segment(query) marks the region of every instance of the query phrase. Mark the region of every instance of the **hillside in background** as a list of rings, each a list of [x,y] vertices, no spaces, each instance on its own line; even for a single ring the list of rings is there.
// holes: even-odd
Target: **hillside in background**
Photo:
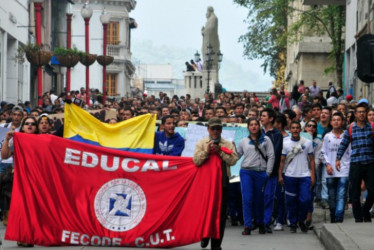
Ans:
[[[192,60],[197,49],[187,48],[181,48],[166,46],[156,46],[150,41],[132,41],[132,61],[136,67],[140,64],[171,64],[173,67],[173,77],[179,79],[184,79],[183,72],[185,69],[185,62]],[[220,81],[228,91],[241,91],[245,89],[249,91],[267,91],[271,86],[271,81],[266,85],[259,85],[258,83],[263,76],[263,72],[245,70],[237,63],[233,60],[228,59],[224,54],[222,65],[221,63],[220,77]]]

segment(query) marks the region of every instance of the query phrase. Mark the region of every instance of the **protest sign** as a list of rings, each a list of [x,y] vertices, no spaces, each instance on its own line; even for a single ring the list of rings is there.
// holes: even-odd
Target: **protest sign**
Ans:
[[[188,124],[186,136],[185,140],[185,147],[182,153],[182,156],[192,157],[194,152],[195,147],[198,141],[208,136],[209,134],[207,130],[207,127],[198,125],[190,124]],[[234,140],[235,131],[223,130],[221,135],[223,139],[230,141]]]

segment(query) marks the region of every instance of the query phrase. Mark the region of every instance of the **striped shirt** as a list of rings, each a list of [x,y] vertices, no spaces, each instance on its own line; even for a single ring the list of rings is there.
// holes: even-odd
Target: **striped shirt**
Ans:
[[[357,126],[355,121],[352,127],[352,132],[351,139],[352,141],[351,146],[352,150],[351,155],[351,162],[355,163],[359,163],[366,164],[374,162],[374,153],[373,146],[374,148],[373,139],[373,132],[372,127],[370,123],[366,123],[363,128]],[[343,139],[339,147],[336,159],[340,160],[348,147],[350,143],[349,133],[347,129],[343,134]]]

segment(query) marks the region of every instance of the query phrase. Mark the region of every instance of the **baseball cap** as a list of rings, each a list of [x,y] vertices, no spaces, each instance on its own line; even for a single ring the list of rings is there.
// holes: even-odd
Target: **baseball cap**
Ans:
[[[353,96],[349,94],[348,96],[347,94],[346,98],[345,96],[346,100],[348,100],[348,101],[353,99]]]
[[[214,118],[209,119],[208,124],[209,127],[216,126],[221,126],[222,128],[222,123],[220,119],[216,117],[212,117]]]
[[[358,103],[358,104],[365,103],[368,105],[369,105],[369,101],[367,99],[363,98],[359,100]]]
[[[18,106],[14,106],[12,109],[12,113],[18,111],[22,113],[24,112],[23,108],[22,107],[17,105]]]

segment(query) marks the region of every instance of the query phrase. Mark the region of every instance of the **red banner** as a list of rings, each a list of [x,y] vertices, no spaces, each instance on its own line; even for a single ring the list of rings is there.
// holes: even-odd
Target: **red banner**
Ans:
[[[15,165],[13,191],[8,223],[5,239],[47,246],[55,245],[166,247],[174,247],[198,242],[204,237],[219,238],[219,217],[221,198],[221,180],[220,161],[218,157],[212,156],[202,167],[196,167],[189,157],[169,157],[134,153],[109,149],[85,144],[49,135],[32,135],[16,133],[14,137],[14,157]]]

